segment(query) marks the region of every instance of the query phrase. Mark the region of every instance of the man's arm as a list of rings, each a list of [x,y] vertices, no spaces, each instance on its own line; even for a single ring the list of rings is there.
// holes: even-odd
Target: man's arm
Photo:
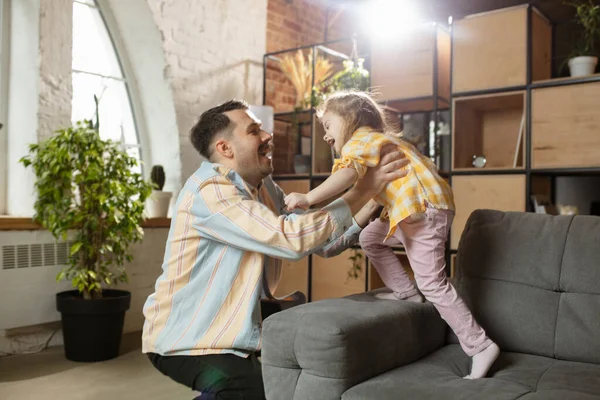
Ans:
[[[183,201],[178,214],[187,211],[193,219],[192,225],[200,232],[201,236],[246,250],[259,252],[274,257],[289,259],[299,259],[330,241],[334,241],[353,224],[349,204],[342,200],[337,200],[322,210],[301,215],[294,214],[278,216],[261,203],[248,197],[224,176],[216,176],[204,182],[199,182],[198,193]],[[186,204],[190,204],[188,210],[182,209]],[[350,202],[360,202],[360,199],[351,199]]]

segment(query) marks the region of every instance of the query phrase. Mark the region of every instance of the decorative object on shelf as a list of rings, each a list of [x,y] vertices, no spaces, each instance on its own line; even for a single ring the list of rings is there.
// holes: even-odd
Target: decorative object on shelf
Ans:
[[[569,205],[557,204],[558,211],[559,215],[577,215],[579,214],[579,210],[577,206],[573,205]]]
[[[523,138],[524,131],[525,127],[525,113],[523,113],[520,124],[519,132],[517,140],[515,152],[513,162],[513,168],[516,168],[518,163],[519,155]]]
[[[148,218],[163,218],[167,217],[173,193],[171,192],[163,191],[165,180],[165,173],[162,165],[154,165],[151,171],[151,179],[154,189],[151,195],[146,202],[146,214]]]
[[[348,259],[353,263],[348,271],[347,279],[358,279],[362,271],[362,263],[363,255],[356,249],[352,249],[352,255]]]
[[[425,155],[427,152],[427,148],[429,132],[428,133],[429,113],[419,113],[417,114],[409,114],[401,115],[402,127],[401,138],[411,144],[420,152]]]
[[[314,96],[312,71],[313,55],[310,51],[306,58],[301,50],[299,50],[293,55],[284,55],[279,61],[280,68],[284,74],[294,87],[297,95],[295,109],[304,109],[306,105],[310,105]],[[318,56],[315,61],[314,70],[315,72],[314,81],[315,87],[329,77],[333,66],[331,62],[325,58]]]
[[[582,26],[583,31],[568,59],[569,70],[572,77],[586,76],[594,73],[598,61],[596,44],[600,39],[600,4],[595,0],[588,0],[577,2],[566,2],[564,3],[575,8],[576,12],[576,23]]]
[[[353,48],[350,57],[342,62],[344,68],[335,74],[329,79],[325,80],[315,91],[317,94],[317,104],[328,94],[342,90],[349,90],[368,91],[370,82],[369,72],[364,66],[364,59],[358,57],[357,40],[353,37]]]
[[[119,350],[125,312],[130,306],[131,292],[104,288],[129,280],[124,264],[133,259],[129,249],[131,244],[142,240],[144,232],[141,226],[143,220],[144,202],[151,193],[152,185],[143,179],[142,175],[132,171],[138,161],[121,148],[120,143],[100,139],[98,118],[94,124],[90,121],[78,121],[75,126],[60,130],[48,140],[29,146],[29,154],[19,161],[26,167],[31,166],[36,176],[35,186],[37,193],[34,220],[50,231],[55,238],[64,240],[68,237],[73,242],[69,254],[68,265],[57,276],[56,280],[70,280],[75,290],[58,293],[56,297],[56,307],[61,313],[66,358],[75,361],[100,361],[116,357]]]
[[[482,156],[473,155],[473,159],[472,163],[473,167],[478,168],[484,168],[487,162],[485,156],[481,155]]]
[[[532,195],[531,197],[533,208],[535,213],[555,215],[559,214],[557,207],[554,206],[550,200],[549,196],[543,195]]]

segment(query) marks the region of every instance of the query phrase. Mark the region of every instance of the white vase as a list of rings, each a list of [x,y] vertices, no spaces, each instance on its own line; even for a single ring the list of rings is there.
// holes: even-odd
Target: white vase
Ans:
[[[581,56],[579,57],[571,58],[568,63],[570,71],[571,77],[577,77],[586,76],[594,74],[595,69],[598,62],[598,57],[588,56]]]
[[[146,201],[146,214],[148,218],[152,218],[167,217],[169,209],[172,196],[172,192],[169,192],[153,190],[151,195]]]

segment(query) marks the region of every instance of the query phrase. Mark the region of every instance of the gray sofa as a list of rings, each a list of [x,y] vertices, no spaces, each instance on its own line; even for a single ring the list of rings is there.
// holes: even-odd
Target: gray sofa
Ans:
[[[600,399],[600,218],[589,216],[552,216],[528,213],[509,213],[478,209],[470,216],[460,241],[454,285],[490,336],[503,350],[487,377],[479,380],[460,379],[470,370],[470,360],[462,351],[453,335],[432,305],[375,299],[371,293],[315,302],[293,308],[267,318],[264,323],[262,358],[266,394],[269,400],[388,399],[518,399],[525,400]]]

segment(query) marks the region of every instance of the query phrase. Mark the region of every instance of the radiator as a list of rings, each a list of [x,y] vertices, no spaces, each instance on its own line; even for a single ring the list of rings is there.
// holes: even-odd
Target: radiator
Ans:
[[[60,320],[60,316],[55,307],[55,294],[59,291],[70,289],[70,282],[56,282],[56,276],[64,266],[68,264],[70,241],[56,241],[48,231],[14,231],[0,232],[0,330],[51,322]]]
[[[56,276],[68,262],[70,241],[56,241],[49,232],[42,230],[36,231],[0,231],[0,331],[52,322],[61,320],[55,306],[55,293],[71,289],[71,283],[66,281],[56,282]],[[129,276],[129,284],[120,284],[117,288],[132,292],[131,308],[126,315],[124,331],[131,332],[141,329],[143,322],[142,307],[148,295],[153,292],[156,279],[161,272],[161,265],[168,232],[167,228],[145,229],[145,236],[142,242],[133,245],[131,249],[135,260],[126,266]]]

